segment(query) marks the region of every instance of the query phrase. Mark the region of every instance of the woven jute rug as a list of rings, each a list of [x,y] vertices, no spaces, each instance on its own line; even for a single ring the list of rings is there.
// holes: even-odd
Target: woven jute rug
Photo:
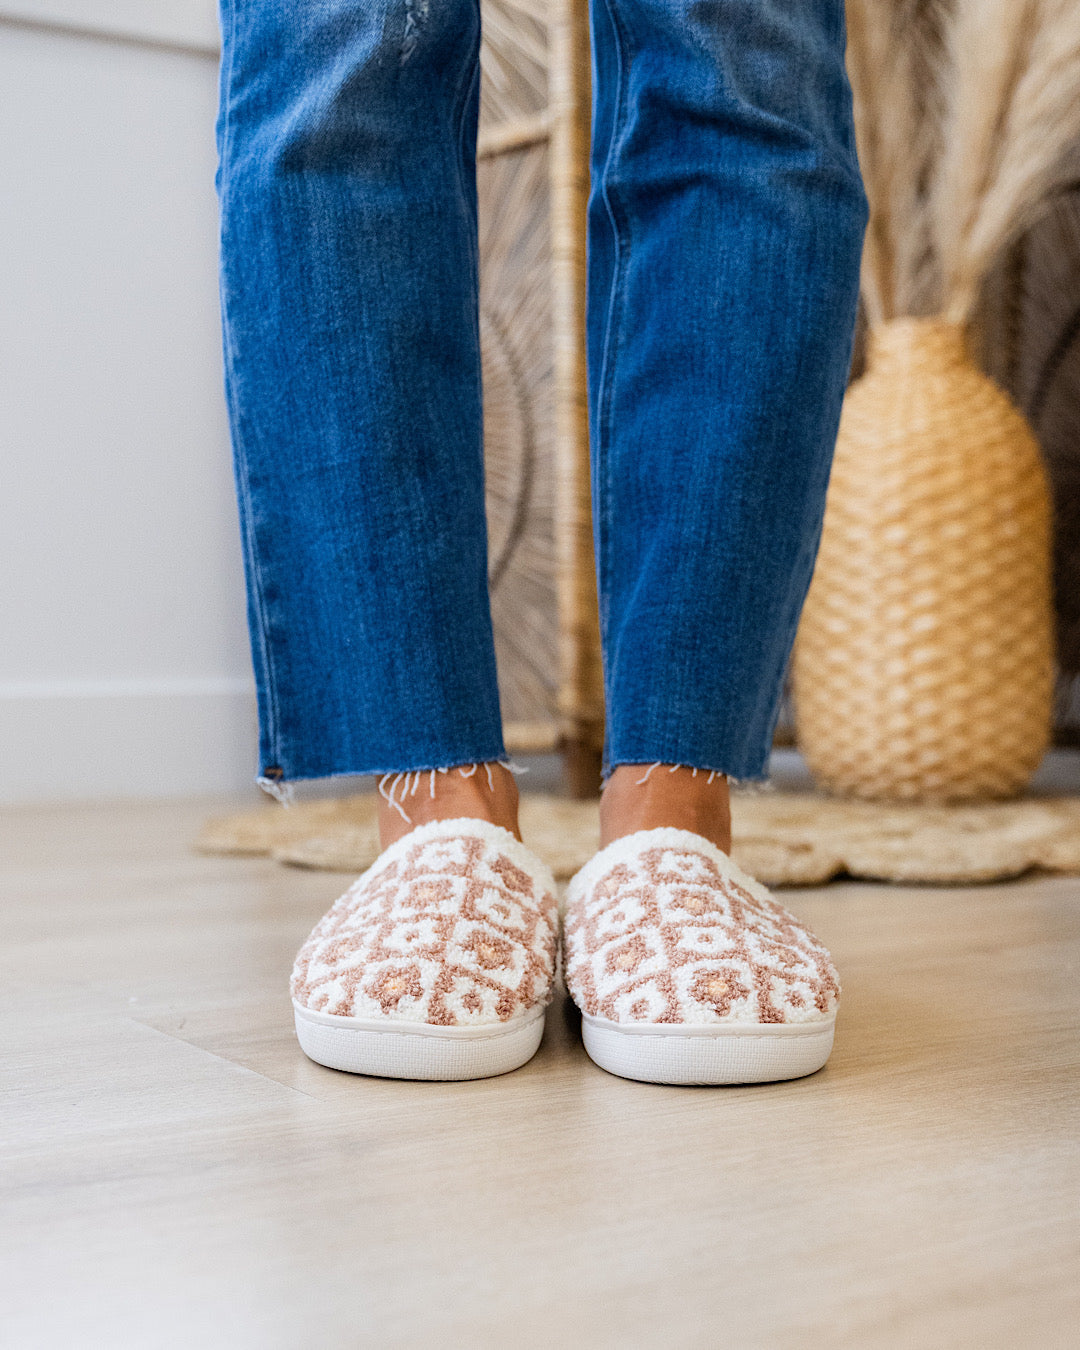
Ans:
[[[842,874],[865,879],[944,884],[974,883],[1013,877],[1033,868],[1080,873],[1080,797],[1049,797],[973,806],[897,807],[841,801],[807,793],[760,791],[733,794],[733,856],[748,871],[768,885],[811,885]],[[377,857],[376,796],[367,794],[297,803],[285,808],[275,804],[210,820],[195,844],[199,851],[213,854],[268,855],[287,865],[357,874]],[[586,862],[599,845],[597,805],[540,793],[522,794],[521,829],[526,842],[547,860],[558,878],[565,879]]]

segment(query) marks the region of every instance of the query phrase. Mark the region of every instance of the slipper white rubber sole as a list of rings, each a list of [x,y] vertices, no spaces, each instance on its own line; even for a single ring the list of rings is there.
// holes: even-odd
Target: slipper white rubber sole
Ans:
[[[702,1025],[622,1023],[582,1013],[582,1033],[585,1049],[594,1063],[615,1076],[647,1082],[677,1085],[711,1085],[764,1083],[804,1077],[824,1067],[833,1046],[835,1019],[793,1024],[706,1024]]]
[[[363,1019],[316,1012],[294,1001],[295,1027],[300,1046],[309,1059],[325,1067],[368,1076],[435,1081],[464,1081],[505,1074],[524,1065],[535,1055],[543,1037],[545,1008],[541,1007],[503,1023],[480,1026],[442,1026],[384,1018]]]

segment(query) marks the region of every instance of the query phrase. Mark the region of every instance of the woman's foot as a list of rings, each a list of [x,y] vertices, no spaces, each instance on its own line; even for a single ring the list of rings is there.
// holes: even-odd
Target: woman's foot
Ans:
[[[441,820],[473,819],[482,820],[506,829],[519,840],[518,808],[519,794],[513,775],[503,764],[491,762],[442,769],[384,775],[379,784],[378,822],[381,848],[385,849],[418,826]]]
[[[729,783],[723,774],[676,765],[641,765],[616,766],[606,783],[601,799],[601,847],[638,831],[666,827],[685,830],[708,840],[725,853],[731,849],[731,821]]]

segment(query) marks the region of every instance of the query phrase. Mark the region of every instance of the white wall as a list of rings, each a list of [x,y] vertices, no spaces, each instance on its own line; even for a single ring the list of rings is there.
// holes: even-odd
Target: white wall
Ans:
[[[216,0],[0,0],[0,22],[87,33],[158,44],[214,55],[218,44]]]
[[[15,801],[226,790],[249,786],[255,770],[254,703],[244,624],[241,566],[221,384],[217,305],[213,122],[217,97],[213,0],[0,0],[0,746],[0,800]]]

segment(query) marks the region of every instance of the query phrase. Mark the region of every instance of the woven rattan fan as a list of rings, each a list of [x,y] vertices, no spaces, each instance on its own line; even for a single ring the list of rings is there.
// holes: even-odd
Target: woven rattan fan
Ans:
[[[478,174],[485,438],[490,580],[506,740],[511,753],[562,748],[571,789],[581,795],[597,791],[602,705],[589,504],[584,349],[584,254],[589,100],[587,19],[581,0],[486,0],[482,7],[483,42]]]

